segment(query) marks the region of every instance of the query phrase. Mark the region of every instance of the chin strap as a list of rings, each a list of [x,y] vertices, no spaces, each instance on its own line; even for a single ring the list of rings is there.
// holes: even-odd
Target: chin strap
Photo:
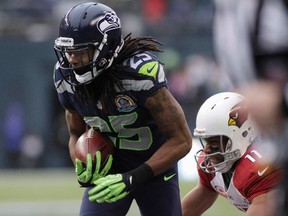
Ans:
[[[122,49],[124,45],[124,41],[121,37],[121,41],[119,45],[120,46],[117,46],[112,56],[108,61],[109,61],[109,63],[103,70],[110,67],[112,64],[115,58],[117,58],[119,53]]]

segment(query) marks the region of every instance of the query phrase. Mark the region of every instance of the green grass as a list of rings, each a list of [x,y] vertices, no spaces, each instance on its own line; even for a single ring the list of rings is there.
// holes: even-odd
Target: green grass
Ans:
[[[27,170],[22,170],[0,171],[0,201],[19,201],[23,200],[27,201],[42,200],[73,200],[81,198],[83,190],[79,185],[75,178],[73,171],[69,169],[59,170]]]
[[[71,169],[60,169],[52,170],[48,169],[32,170],[27,170],[4,170],[0,171],[0,215],[13,216],[19,215],[24,216],[24,215],[35,216],[41,214],[41,216],[46,216],[50,215],[57,216],[77,216],[80,202],[81,201],[83,189],[79,187],[74,175],[74,171]],[[243,216],[243,214],[222,197],[219,197],[216,202],[203,216]],[[181,195],[182,197],[195,186],[196,182],[183,182],[180,184],[181,188]],[[128,215],[133,216],[139,215],[134,203]],[[23,208],[20,212],[18,210],[14,212],[11,209],[18,205],[19,209]],[[41,209],[32,208],[28,211],[26,208],[30,208],[29,203],[33,206],[36,206]],[[46,213],[42,212],[47,209]],[[6,208],[8,212],[4,212]],[[27,214],[23,214],[27,210]],[[65,205],[69,206],[66,209]],[[70,212],[68,211],[70,207]]]
[[[210,209],[205,212],[203,216],[244,216],[244,213],[240,211],[235,207],[227,200],[223,197],[222,196],[218,196],[218,198],[214,204]],[[195,186],[196,186],[197,182],[181,182],[180,186],[181,192],[181,197],[182,197],[186,194]]]

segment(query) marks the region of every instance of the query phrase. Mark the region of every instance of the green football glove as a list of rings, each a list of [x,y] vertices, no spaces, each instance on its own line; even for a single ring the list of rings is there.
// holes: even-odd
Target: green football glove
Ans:
[[[78,181],[81,186],[86,187],[93,185],[93,182],[98,179],[102,177],[106,176],[112,165],[113,157],[114,156],[110,155],[109,156],[104,165],[102,166],[103,168],[101,170],[101,152],[97,151],[95,155],[96,162],[94,164],[93,162],[91,154],[87,154],[86,163],[86,165],[82,163],[82,161],[76,158],[75,161],[75,172],[77,176]],[[95,164],[94,166],[92,165]]]
[[[132,176],[125,173],[123,174],[116,174],[108,175],[93,182],[96,186],[89,190],[88,195],[89,193],[89,200],[91,201],[95,201],[99,203],[107,202],[110,203],[115,202],[125,197],[130,193],[132,182]]]

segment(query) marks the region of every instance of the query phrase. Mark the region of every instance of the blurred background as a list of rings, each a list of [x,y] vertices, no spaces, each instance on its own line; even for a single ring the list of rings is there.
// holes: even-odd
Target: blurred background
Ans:
[[[0,104],[0,168],[4,169],[69,167],[73,166],[69,157],[67,144],[68,136],[62,108],[59,103],[53,84],[52,74],[56,59],[53,48],[54,42],[57,36],[59,23],[66,11],[74,5],[85,1],[65,0],[0,0],[0,63],[1,67]],[[213,5],[211,0],[117,0],[101,1],[115,9],[122,22],[123,35],[132,32],[132,36],[151,35],[163,43],[162,52],[159,56],[160,60],[164,62],[170,89],[184,110],[192,132],[194,128],[196,111],[204,100],[214,93],[228,89],[231,81],[220,70],[215,62],[213,52],[212,32]]]

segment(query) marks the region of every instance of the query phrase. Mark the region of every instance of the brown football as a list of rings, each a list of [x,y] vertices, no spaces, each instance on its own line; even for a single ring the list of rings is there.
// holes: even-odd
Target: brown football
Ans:
[[[102,164],[106,161],[107,157],[111,154],[113,155],[115,152],[115,148],[110,138],[103,134],[91,128],[84,133],[80,136],[76,143],[75,150],[75,156],[84,163],[86,163],[86,157],[89,152],[92,156],[93,161],[95,161],[95,155],[96,151],[100,151],[101,153],[101,164]]]

